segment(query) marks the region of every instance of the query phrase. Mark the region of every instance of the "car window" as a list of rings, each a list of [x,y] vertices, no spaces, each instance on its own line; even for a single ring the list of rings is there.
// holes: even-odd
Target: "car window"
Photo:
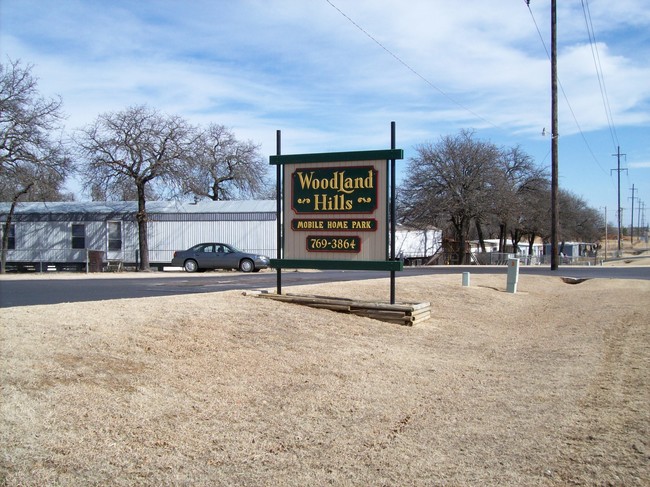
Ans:
[[[214,245],[205,245],[201,251],[207,253],[214,252]]]

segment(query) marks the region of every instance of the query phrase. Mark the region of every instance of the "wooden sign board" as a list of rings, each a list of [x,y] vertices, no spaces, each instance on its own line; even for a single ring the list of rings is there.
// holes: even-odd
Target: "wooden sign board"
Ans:
[[[391,150],[272,156],[271,164],[282,165],[282,191],[283,253],[282,259],[272,259],[271,265],[277,268],[358,269],[401,270],[401,263],[388,260],[389,232],[388,205],[389,159],[403,159],[403,150]]]

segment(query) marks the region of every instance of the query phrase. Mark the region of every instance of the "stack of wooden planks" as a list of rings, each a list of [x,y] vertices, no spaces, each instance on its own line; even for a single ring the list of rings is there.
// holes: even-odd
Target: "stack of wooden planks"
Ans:
[[[392,304],[333,297],[312,295],[284,294],[276,294],[264,292],[254,294],[259,297],[335,311],[353,314],[378,320],[403,325],[412,326],[431,318],[431,304],[427,302],[423,303],[404,303]]]

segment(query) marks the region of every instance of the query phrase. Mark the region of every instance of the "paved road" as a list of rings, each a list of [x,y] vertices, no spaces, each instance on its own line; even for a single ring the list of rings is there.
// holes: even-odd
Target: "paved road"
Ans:
[[[159,276],[149,276],[145,278],[112,276],[108,278],[82,274],[73,278],[58,279],[52,275],[42,276],[35,275],[15,276],[5,279],[0,278],[0,308],[59,303],[188,294],[235,290],[276,289],[276,272],[249,274],[234,272],[214,272],[197,275],[189,275],[182,272],[166,274]],[[585,278],[650,279],[650,267],[561,267],[555,272],[546,267],[521,266],[520,274],[528,274]],[[357,271],[323,271],[319,272],[282,272],[282,289],[295,285],[381,278],[389,277],[389,272]],[[407,268],[402,272],[396,273],[397,277],[406,276],[440,274],[459,274],[459,280],[463,271],[478,274],[507,273],[506,266],[432,266],[428,267]]]

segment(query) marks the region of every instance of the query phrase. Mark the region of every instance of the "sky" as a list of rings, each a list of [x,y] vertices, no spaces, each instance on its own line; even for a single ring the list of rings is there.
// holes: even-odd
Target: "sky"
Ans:
[[[231,129],[238,139],[258,142],[265,157],[276,154],[276,131],[281,130],[282,154],[291,154],[390,149],[390,123],[396,123],[397,147],[404,150],[405,159],[398,162],[398,183],[402,181],[419,144],[432,143],[465,129],[474,131],[476,138],[507,148],[518,146],[542,166],[551,169],[551,125],[550,0],[435,0],[57,0],[0,0],[0,55],[3,63],[18,59],[31,66],[42,95],[62,97],[68,135],[94,121],[98,115],[145,104],[164,113],[181,116],[196,125],[221,124]],[[559,183],[615,222],[620,190],[623,226],[639,219],[638,207],[645,208],[645,223],[650,219],[650,10],[644,1],[632,0],[561,0],[557,9]],[[89,199],[76,183],[70,183],[79,200]]]

